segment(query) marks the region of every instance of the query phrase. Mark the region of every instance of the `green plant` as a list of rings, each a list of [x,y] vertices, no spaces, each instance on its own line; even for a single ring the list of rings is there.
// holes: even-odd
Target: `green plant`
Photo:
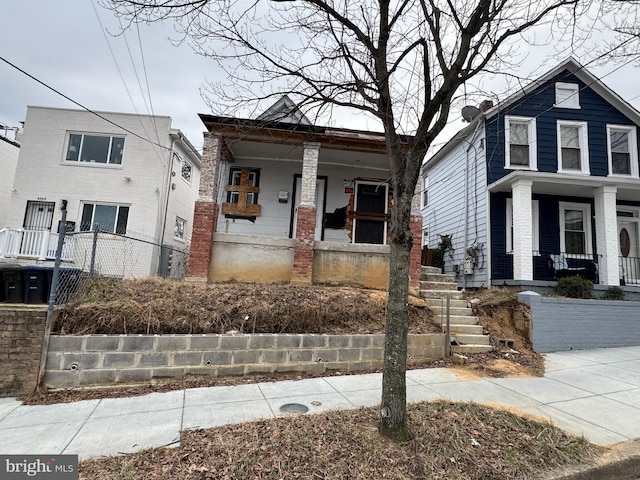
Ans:
[[[447,252],[449,256],[452,260],[453,256],[452,235],[440,235],[440,241],[436,249],[432,250],[432,265],[439,268],[444,269],[444,257]]]
[[[621,287],[617,286],[612,286],[607,288],[601,298],[603,300],[624,300],[625,294]]]
[[[593,286],[593,282],[590,281],[579,276],[568,277],[559,279],[554,289],[554,293],[561,296],[572,298],[592,298]]]

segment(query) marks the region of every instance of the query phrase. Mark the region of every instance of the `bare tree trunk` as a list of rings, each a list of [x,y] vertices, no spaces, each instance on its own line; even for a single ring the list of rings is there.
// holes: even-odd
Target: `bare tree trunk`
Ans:
[[[407,427],[406,396],[406,379],[407,341],[409,318],[408,309],[409,271],[409,257],[412,241],[409,222],[411,203],[411,197],[407,198],[403,195],[397,197],[392,208],[392,229],[390,251],[390,267],[384,357],[381,408],[381,416],[379,430],[382,435],[396,441],[406,441],[411,437]]]

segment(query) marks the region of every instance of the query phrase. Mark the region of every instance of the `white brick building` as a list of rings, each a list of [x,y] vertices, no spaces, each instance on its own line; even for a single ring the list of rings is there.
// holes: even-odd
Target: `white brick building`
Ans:
[[[79,232],[92,230],[96,224],[107,234],[122,234],[181,249],[187,247],[191,236],[194,203],[198,196],[201,156],[179,130],[172,128],[170,117],[106,112],[94,113],[78,110],[29,106],[27,112],[17,167],[10,190],[11,194],[0,228],[25,231],[57,232],[62,202],[66,199],[68,229]],[[29,252],[11,252],[0,236],[0,256],[28,256]],[[136,276],[157,273],[158,265],[148,261]],[[39,260],[49,256],[41,253]]]

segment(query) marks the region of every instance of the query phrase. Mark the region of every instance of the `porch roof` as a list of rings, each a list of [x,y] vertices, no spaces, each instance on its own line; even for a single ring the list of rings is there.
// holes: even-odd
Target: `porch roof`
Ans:
[[[284,160],[296,160],[301,161],[303,145],[307,143],[320,143],[320,163],[334,163],[359,167],[389,170],[385,137],[383,133],[303,124],[238,118],[198,114],[209,132],[221,136],[225,141],[227,157],[232,161],[236,158],[278,158]],[[408,147],[413,137],[401,135],[401,141]]]
[[[489,192],[510,192],[514,183],[520,180],[532,180],[532,193],[539,194],[586,197],[592,197],[595,189],[605,186],[617,187],[616,200],[637,201],[640,196],[640,179],[629,177],[608,177],[570,174],[560,173],[517,170],[487,186]]]

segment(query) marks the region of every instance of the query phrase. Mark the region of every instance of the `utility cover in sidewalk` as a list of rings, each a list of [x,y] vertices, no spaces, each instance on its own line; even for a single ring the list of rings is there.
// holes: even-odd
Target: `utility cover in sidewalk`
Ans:
[[[307,406],[301,404],[293,403],[289,403],[291,404],[286,404],[280,407],[280,411],[284,413],[307,413],[309,409],[308,408]]]

